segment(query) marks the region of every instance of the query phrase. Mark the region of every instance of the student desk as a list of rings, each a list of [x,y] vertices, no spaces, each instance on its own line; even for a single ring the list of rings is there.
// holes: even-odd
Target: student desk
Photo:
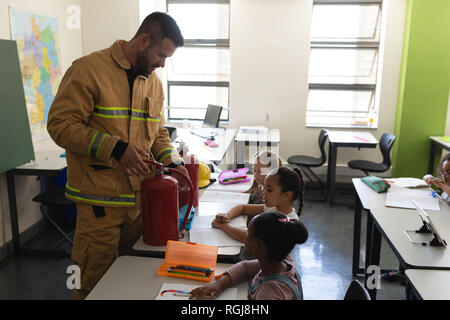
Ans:
[[[381,239],[382,235],[399,260],[401,265],[406,269],[431,269],[450,270],[450,249],[442,247],[419,246],[410,243],[403,230],[416,230],[423,226],[417,210],[384,207],[384,208],[371,208],[368,215],[367,228],[366,263],[366,268],[371,265],[379,265],[380,259]],[[450,239],[450,208],[445,202],[440,201],[440,211],[436,211],[426,210],[441,235],[446,241]],[[376,299],[376,290],[370,290],[371,297]],[[368,276],[366,272],[365,277],[365,284]]]
[[[446,270],[432,270],[410,269],[405,271],[408,283],[406,288],[410,290],[409,293],[408,299],[437,300],[450,300],[450,271]]]
[[[218,143],[218,147],[210,148],[203,143],[207,140],[191,133],[189,129],[177,128],[177,137],[175,142],[179,142],[182,141],[186,143],[189,149],[189,153],[194,155],[201,160],[213,162],[217,164],[221,163],[234,138],[236,131],[235,129],[228,129],[216,128],[218,134],[213,138],[215,138],[214,142]]]
[[[157,271],[163,262],[163,259],[155,258],[128,256],[121,256],[115,261],[86,298],[88,300],[153,300],[158,294],[163,283],[171,283],[194,284],[200,286],[206,285],[206,282],[178,278],[157,276]],[[247,300],[248,282],[243,282],[236,286],[238,290],[237,297],[238,300]],[[215,274],[221,274],[229,268],[232,264],[227,264],[217,263]]]
[[[367,132],[353,131],[328,131],[329,148],[328,163],[327,175],[328,195],[328,204],[331,206],[333,203],[335,192],[336,167],[337,155],[337,151],[339,147],[354,148],[376,148],[378,142],[376,138],[371,134]]]
[[[369,211],[374,208],[384,208],[385,206],[386,193],[377,193],[373,190],[359,178],[353,178],[352,181],[355,191],[354,220],[353,249],[352,273],[354,277],[358,274],[364,274],[364,268],[359,267],[360,251],[361,221],[362,211],[363,210]]]
[[[215,215],[218,213],[224,213],[228,211],[236,205],[232,203],[210,202],[201,202],[200,200],[198,208],[196,208],[196,215]],[[138,255],[148,257],[164,257],[165,255],[166,246],[151,246],[146,244],[143,240],[143,235],[138,240],[133,247],[133,251],[134,249]],[[234,262],[238,259],[242,249],[242,245],[238,247],[219,247],[218,254],[218,261]],[[189,241],[189,232],[187,232],[184,239],[181,241]],[[194,216],[193,225],[196,220]]]
[[[430,145],[429,162],[428,172],[429,174],[433,174],[434,168],[435,155],[436,151],[436,147],[438,147],[445,150],[450,151],[450,142],[445,142],[442,138],[442,136],[431,136],[429,137],[430,141]]]
[[[237,168],[242,168],[245,164],[245,146],[268,147],[275,148],[274,152],[278,154],[279,152],[278,150],[280,142],[280,133],[279,129],[270,129],[266,132],[258,133],[247,133],[240,129],[236,135],[235,139],[236,151],[236,160]]]
[[[48,250],[42,250],[26,248],[22,247],[20,238],[16,194],[14,177],[18,175],[33,176],[57,176],[67,167],[66,158],[60,157],[61,151],[52,151],[50,152],[40,153],[36,154],[36,160],[18,167],[10,170],[6,173],[10,212],[13,247],[15,253],[25,252],[44,253],[48,253]]]

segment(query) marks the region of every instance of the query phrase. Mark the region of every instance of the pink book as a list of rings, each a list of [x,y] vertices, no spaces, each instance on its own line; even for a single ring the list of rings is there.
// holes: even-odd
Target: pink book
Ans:
[[[247,182],[251,180],[246,174],[248,172],[249,168],[239,168],[241,169],[228,170],[222,171],[219,175],[218,179],[220,184],[226,185],[227,184],[231,184],[238,183]]]

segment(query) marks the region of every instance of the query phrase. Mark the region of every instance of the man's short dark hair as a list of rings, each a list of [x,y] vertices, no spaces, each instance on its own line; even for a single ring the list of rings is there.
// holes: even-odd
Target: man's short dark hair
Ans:
[[[141,34],[145,33],[149,35],[151,39],[153,45],[158,44],[165,38],[171,39],[176,47],[182,47],[184,44],[184,39],[178,26],[176,22],[172,17],[165,13],[161,12],[153,12],[145,18],[133,39],[138,38]]]

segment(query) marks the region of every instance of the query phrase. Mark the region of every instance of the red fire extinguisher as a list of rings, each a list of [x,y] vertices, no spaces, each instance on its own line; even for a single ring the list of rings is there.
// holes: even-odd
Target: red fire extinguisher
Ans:
[[[180,157],[181,155],[185,163],[184,167],[185,166],[189,174],[189,176],[194,188],[194,199],[193,204],[194,208],[198,207],[199,197],[198,181],[199,181],[198,175],[199,169],[199,162],[195,155],[187,153],[183,154],[184,153],[180,152]],[[185,196],[180,195],[180,208],[181,208],[187,204],[187,201],[183,199]]]
[[[150,160],[149,164],[160,168],[156,170],[154,177],[150,177],[143,180],[141,184],[142,202],[143,234],[143,239],[144,243],[154,246],[165,246],[168,240],[173,240],[177,241],[184,237],[184,233],[188,217],[192,207],[194,198],[194,188],[188,176],[176,169],[171,168],[167,169],[163,168],[162,164]],[[189,205],[185,215],[182,227],[179,233],[179,218],[178,209],[179,205],[178,190],[178,181],[174,177],[162,174],[168,172],[177,175],[187,182],[190,188],[191,194]]]

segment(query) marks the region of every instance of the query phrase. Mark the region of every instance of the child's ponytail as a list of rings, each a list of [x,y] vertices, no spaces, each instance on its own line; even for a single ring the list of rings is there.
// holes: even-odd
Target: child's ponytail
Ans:
[[[305,187],[303,175],[300,169],[298,168],[293,168],[299,179],[300,183],[300,184],[296,192],[296,199],[298,202],[297,215],[300,216],[304,206],[304,187]]]

